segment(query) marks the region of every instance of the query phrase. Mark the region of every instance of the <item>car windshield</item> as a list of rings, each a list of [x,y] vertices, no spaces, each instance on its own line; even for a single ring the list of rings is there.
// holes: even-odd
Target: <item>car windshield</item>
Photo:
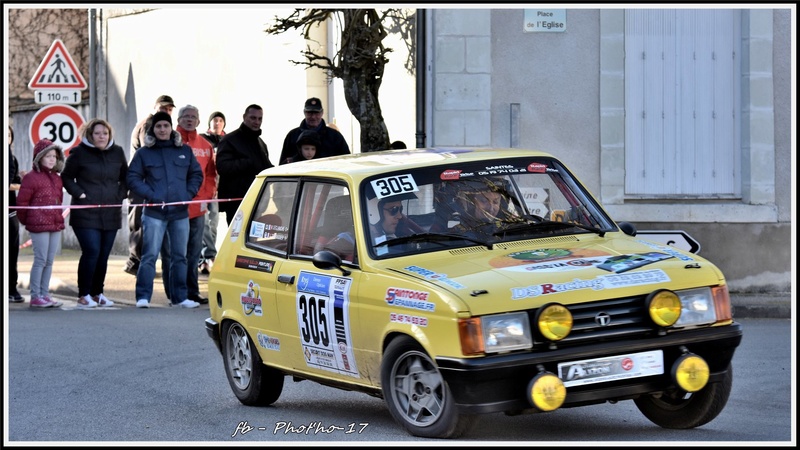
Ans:
[[[594,233],[600,236],[617,228],[613,222],[567,169],[556,160],[545,157],[485,161],[455,166],[438,166],[385,174],[365,180],[362,186],[362,211],[367,211],[368,246],[374,258],[383,258],[477,245],[491,248],[498,243],[579,233]]]

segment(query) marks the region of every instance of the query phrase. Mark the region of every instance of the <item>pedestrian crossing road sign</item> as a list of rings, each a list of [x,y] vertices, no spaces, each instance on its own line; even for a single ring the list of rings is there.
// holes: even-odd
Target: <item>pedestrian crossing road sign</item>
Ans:
[[[84,90],[88,87],[86,81],[61,40],[56,39],[51,46],[35,73],[28,86],[30,89],[37,90],[48,89],[46,90],[57,89]]]

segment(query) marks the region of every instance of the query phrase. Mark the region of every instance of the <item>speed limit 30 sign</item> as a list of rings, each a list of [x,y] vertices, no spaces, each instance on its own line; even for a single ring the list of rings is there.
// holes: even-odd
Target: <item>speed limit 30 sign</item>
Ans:
[[[66,157],[66,151],[79,143],[81,138],[79,132],[80,127],[84,124],[84,119],[76,109],[68,105],[58,104],[46,106],[37,111],[33,117],[30,127],[30,136],[33,146],[41,139],[47,139],[61,146],[64,151]]]

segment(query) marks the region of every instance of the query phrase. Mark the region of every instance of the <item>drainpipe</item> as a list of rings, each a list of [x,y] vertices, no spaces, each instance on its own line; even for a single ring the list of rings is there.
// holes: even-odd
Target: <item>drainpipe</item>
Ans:
[[[89,9],[89,106],[90,112],[89,116],[93,118],[97,117],[96,74],[96,48],[97,44],[96,35],[96,9]]]
[[[427,43],[426,40],[426,9],[417,9],[416,14],[416,97],[416,148],[422,148],[426,147],[426,131],[425,127],[426,121],[426,75],[427,71],[426,54]]]

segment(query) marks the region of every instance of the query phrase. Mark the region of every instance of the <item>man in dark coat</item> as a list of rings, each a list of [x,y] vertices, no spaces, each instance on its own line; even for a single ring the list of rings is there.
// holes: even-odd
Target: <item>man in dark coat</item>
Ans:
[[[216,157],[217,171],[219,176],[218,199],[240,199],[229,201],[223,201],[219,203],[220,212],[224,212],[229,226],[244,196],[258,173],[265,169],[274,167],[270,161],[267,147],[261,138],[261,126],[263,119],[263,110],[259,105],[251,104],[246,109],[243,115],[243,121],[239,128],[225,135],[219,144]]]
[[[320,145],[317,149],[314,159],[340,155],[349,154],[350,150],[348,145],[342,134],[334,128],[327,126],[322,116],[324,111],[320,99],[313,97],[305,101],[304,112],[304,118],[299,127],[292,129],[286,136],[283,145],[281,155],[279,160],[282,164],[296,153],[297,149],[296,145],[298,137],[303,131],[308,130],[316,131],[320,141]]]

